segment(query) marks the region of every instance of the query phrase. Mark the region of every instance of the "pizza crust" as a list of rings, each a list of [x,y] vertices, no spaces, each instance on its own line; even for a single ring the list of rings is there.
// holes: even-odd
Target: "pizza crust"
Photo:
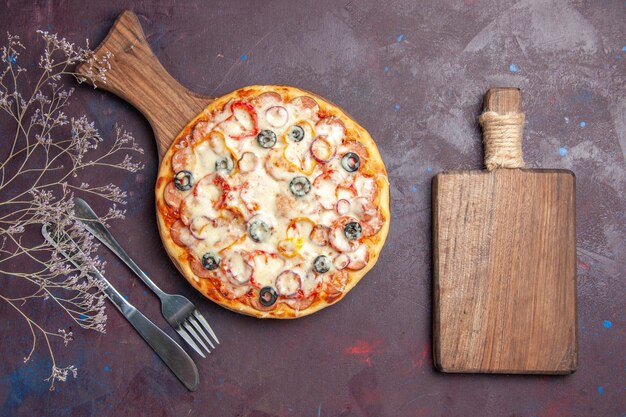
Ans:
[[[266,85],[245,87],[212,101],[207,108],[189,123],[175,139],[161,161],[155,191],[158,228],[166,251],[181,274],[200,292],[208,298],[222,306],[238,313],[261,318],[291,319],[309,315],[341,300],[376,263],[387,236],[390,222],[389,199],[389,186],[387,172],[377,147],[369,133],[340,108],[327,100],[313,93],[295,87]],[[343,121],[347,132],[358,132],[361,143],[366,147],[369,157],[363,166],[365,173],[372,174],[378,186],[378,208],[384,219],[383,227],[374,235],[362,240],[367,244],[370,254],[369,262],[365,267],[357,271],[348,271],[348,279],[344,291],[338,296],[328,300],[322,291],[308,308],[297,311],[282,303],[277,303],[275,308],[270,311],[260,311],[236,299],[232,300],[225,297],[215,287],[211,279],[198,278],[193,272],[188,261],[190,255],[186,249],[173,242],[169,227],[176,219],[169,216],[169,210],[163,198],[164,188],[172,178],[171,156],[177,151],[176,146],[193,128],[199,122],[206,119],[216,109],[222,109],[231,99],[254,97],[264,92],[277,92],[287,100],[302,96],[310,96],[316,100],[322,113],[333,115]]]

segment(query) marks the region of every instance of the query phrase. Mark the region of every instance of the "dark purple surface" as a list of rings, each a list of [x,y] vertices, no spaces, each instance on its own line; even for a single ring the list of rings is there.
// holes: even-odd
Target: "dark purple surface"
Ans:
[[[5,416],[267,416],[622,416],[626,413],[624,240],[626,117],[626,9],[623,1],[581,2],[506,1],[384,2],[374,0],[241,2],[195,0],[182,2],[95,2],[87,7],[78,1],[38,2],[5,1],[0,7],[0,29],[19,35],[34,51],[39,27],[80,43],[87,36],[94,45],[102,39],[123,7],[133,7],[157,56],[176,79],[191,89],[209,95],[220,95],[249,84],[290,84],[314,91],[344,107],[370,132],[378,144],[390,175],[392,220],[389,237],[378,264],[342,302],[312,316],[289,322],[261,321],[231,313],[198,296],[173,267],[162,248],[155,223],[153,189],[157,167],[156,147],[148,123],[129,105],[107,93],[80,86],[70,111],[77,115],[85,112],[108,138],[118,122],[133,132],[144,149],[146,168],[138,175],[117,172],[112,179],[131,193],[126,220],[113,223],[112,232],[164,290],[184,294],[203,310],[223,343],[207,360],[198,360],[202,384],[194,394],[184,388],[113,308],[108,308],[107,335],[75,329],[77,340],[56,352],[60,364],[77,364],[80,378],[57,384],[56,392],[48,392],[49,359],[43,344],[29,363],[21,364],[29,346],[28,329],[6,305],[0,303],[0,413]],[[528,376],[445,375],[433,370],[431,354],[430,181],[436,171],[481,168],[482,150],[476,121],[486,89],[506,85],[522,87],[527,118],[524,148],[527,167],[570,168],[577,175],[579,336],[580,368],[575,374],[566,377]],[[104,249],[109,279],[154,321],[173,335],[161,318],[157,299]],[[60,315],[54,325],[71,325]]]

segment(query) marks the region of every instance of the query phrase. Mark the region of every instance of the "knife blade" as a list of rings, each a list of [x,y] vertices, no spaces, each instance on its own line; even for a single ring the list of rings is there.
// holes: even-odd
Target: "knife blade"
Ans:
[[[97,269],[91,268],[89,274],[101,281],[104,293],[114,305],[124,316],[161,359],[184,385],[191,391],[196,391],[199,381],[199,375],[197,367],[191,358],[178,344],[123,297]],[[42,227],[42,235],[48,242],[59,250],[69,262],[80,269],[82,263],[79,256],[81,252],[79,247],[65,232],[61,230],[53,223],[45,223]]]

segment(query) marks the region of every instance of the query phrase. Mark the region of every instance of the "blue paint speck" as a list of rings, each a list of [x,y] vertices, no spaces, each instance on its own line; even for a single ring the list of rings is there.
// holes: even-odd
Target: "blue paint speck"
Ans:
[[[124,299],[128,300],[128,295],[124,294],[122,295]]]
[[[426,170],[427,170],[427,172],[431,173],[433,172],[433,168],[430,166],[428,166]]]
[[[626,46],[623,46],[622,49],[623,52],[626,52]]]
[[[563,147],[560,147],[559,150],[559,154],[562,158],[563,157],[567,156],[568,152],[567,148]]]
[[[509,69],[511,73],[516,73],[518,70],[518,68],[516,64],[510,64]]]
[[[417,187],[416,186],[412,186],[411,188],[411,192],[414,193],[418,192],[417,191]]]
[[[103,369],[105,372],[109,372],[110,370],[109,366],[104,366]]]
[[[396,103],[394,107],[396,111],[400,110],[401,107],[400,104]]]
[[[8,61],[12,64],[15,65],[16,63],[16,57],[12,55],[11,55],[7,57]]]
[[[605,394],[604,393],[604,388],[601,386],[599,386],[598,389],[598,393],[601,395]]]
[[[384,67],[384,73],[388,73],[389,71],[389,67]]]
[[[242,61],[246,61],[248,59],[247,54],[243,54],[242,53],[241,58]]]
[[[89,317],[83,314],[80,314],[79,319],[80,320],[82,321],[87,319]]]
[[[586,122],[585,121],[581,121],[579,124],[580,127],[583,128],[586,126]]]
[[[317,412],[317,417],[320,417],[321,415],[321,405],[318,405]]]
[[[603,321],[603,325],[606,329],[610,329],[612,326],[613,325],[611,321],[609,320],[605,320]]]
[[[144,295],[148,295],[148,293],[145,289],[143,292]]]
[[[220,385],[224,384],[225,380],[225,378],[224,377],[220,377],[218,380],[218,384]]]
[[[398,43],[402,41],[404,37],[404,35],[403,34],[399,34],[396,38],[396,40]]]

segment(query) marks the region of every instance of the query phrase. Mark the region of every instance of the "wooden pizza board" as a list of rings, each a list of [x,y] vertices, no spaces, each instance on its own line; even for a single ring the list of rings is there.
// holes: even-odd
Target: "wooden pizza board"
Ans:
[[[499,168],[492,171],[465,171],[440,173],[434,177],[432,187],[433,218],[434,294],[433,309],[434,361],[437,368],[444,372],[510,373],[567,374],[576,370],[578,361],[576,311],[575,204],[575,176],[567,170],[515,169]],[[485,98],[485,109],[501,114],[521,112],[521,92],[514,88],[490,89]]]
[[[173,141],[183,128],[210,103],[213,99],[190,91],[180,84],[166,71],[152,51],[146,39],[142,28],[136,15],[131,10],[124,10],[120,14],[107,35],[95,51],[95,56],[101,59],[109,53],[106,83],[98,83],[98,88],[111,92],[127,101],[139,110],[150,122],[156,138],[159,157],[161,159]],[[91,65],[84,63],[76,68],[76,73],[87,76]]]

